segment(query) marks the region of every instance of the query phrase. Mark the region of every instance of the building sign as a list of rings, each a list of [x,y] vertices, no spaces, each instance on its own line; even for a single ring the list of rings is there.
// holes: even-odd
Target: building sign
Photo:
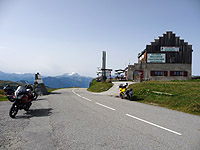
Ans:
[[[166,58],[165,60],[166,56],[165,54],[154,53],[150,53],[152,54],[147,54],[147,63],[165,63],[166,61],[165,62]]]
[[[166,52],[179,52],[179,47],[161,47],[161,51]]]

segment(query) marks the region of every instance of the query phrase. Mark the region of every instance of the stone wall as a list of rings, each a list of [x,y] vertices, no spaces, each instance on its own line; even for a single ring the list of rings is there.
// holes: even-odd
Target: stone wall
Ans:
[[[133,80],[134,66],[135,65],[128,65],[127,78],[127,80]]]
[[[173,80],[186,80],[191,79],[191,65],[189,64],[151,64],[143,63],[142,65],[140,64],[135,64],[134,67],[134,72],[141,70],[143,70],[143,80],[160,80],[164,81]],[[185,71],[187,72],[187,76],[170,76],[170,71]],[[167,76],[151,76],[151,71],[167,71]],[[135,80],[137,81],[138,79],[139,78],[135,76]]]

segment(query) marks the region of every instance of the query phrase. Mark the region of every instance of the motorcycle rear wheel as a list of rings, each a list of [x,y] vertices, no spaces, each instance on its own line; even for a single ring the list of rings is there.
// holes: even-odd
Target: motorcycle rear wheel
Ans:
[[[124,97],[122,96],[124,95],[120,93],[120,98],[123,99]]]
[[[130,94],[128,97],[129,100],[132,100],[132,96]]]
[[[15,117],[18,112],[18,108],[16,103],[13,103],[12,107],[10,108],[9,115],[11,118],[15,118]]]
[[[36,100],[38,98],[38,94],[35,93],[33,99],[34,100]]]

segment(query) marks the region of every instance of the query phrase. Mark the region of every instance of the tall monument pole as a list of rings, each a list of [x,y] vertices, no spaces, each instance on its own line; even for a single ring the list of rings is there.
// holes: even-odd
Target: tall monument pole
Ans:
[[[105,82],[106,80],[106,51],[103,51],[102,62],[102,81]]]

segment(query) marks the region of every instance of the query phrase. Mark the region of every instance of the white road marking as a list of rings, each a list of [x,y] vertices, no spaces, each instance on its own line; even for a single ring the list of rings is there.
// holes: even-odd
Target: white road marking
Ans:
[[[84,99],[88,101],[92,101],[93,100],[87,99],[89,98],[81,97]]]
[[[150,122],[142,119],[129,114],[127,114],[125,115],[138,120],[151,125],[162,129],[170,132],[178,135],[182,135],[182,134],[167,128],[161,126]],[[111,110],[115,110],[115,109],[110,107],[97,102],[95,102],[96,104],[109,109]],[[89,99],[81,96],[74,91],[76,89],[73,89],[72,92],[76,95],[88,101],[93,101]]]
[[[166,128],[155,124],[145,120],[139,118],[131,115],[129,114],[125,114],[130,117],[138,120],[146,123],[154,126],[162,129],[173,133],[178,135],[182,135],[182,134],[172,130]]]
[[[71,91],[76,95],[80,97],[82,97],[74,91],[74,89]]]
[[[75,94],[76,94],[73,88],[72,92]]]
[[[115,110],[115,109],[102,104],[97,102],[94,102],[97,104],[106,108],[110,109],[111,110]]]
[[[82,97],[78,94],[75,94],[80,97]]]
[[[76,89],[73,89],[72,92],[76,95],[88,101],[93,101],[89,99],[81,96],[82,95],[77,94],[74,90]]]

